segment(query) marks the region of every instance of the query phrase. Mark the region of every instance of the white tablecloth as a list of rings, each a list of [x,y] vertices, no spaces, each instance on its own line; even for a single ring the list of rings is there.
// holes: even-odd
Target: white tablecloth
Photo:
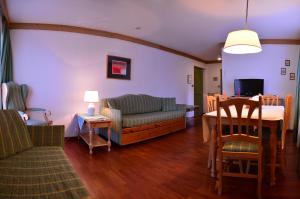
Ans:
[[[283,120],[284,118],[284,107],[282,106],[262,106],[262,120],[268,120],[272,121]],[[213,111],[213,112],[206,113],[202,118],[203,134],[203,138],[204,142],[208,142],[210,138],[210,133],[207,118],[206,116],[211,116],[216,117],[217,115],[217,111]],[[236,110],[234,106],[232,106],[231,108],[230,106],[230,111],[233,118],[236,118],[237,116]],[[247,117],[248,111],[250,109],[246,108],[243,108],[242,113],[242,117],[245,118]],[[253,113],[251,118],[256,119],[258,118],[258,110],[255,110]],[[224,110],[221,110],[221,115],[222,117],[226,117],[227,116]]]

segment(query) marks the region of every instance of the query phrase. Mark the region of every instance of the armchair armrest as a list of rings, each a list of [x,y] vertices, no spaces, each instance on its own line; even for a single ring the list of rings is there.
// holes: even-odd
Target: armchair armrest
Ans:
[[[51,126],[27,126],[30,136],[34,146],[59,146],[63,147],[64,145],[64,125],[55,125]]]
[[[107,108],[102,108],[101,113],[103,115],[111,119],[112,121],[112,128],[115,132],[120,133],[121,133],[122,129],[122,116],[121,111],[117,109]]]
[[[36,118],[40,119],[41,121],[43,117],[43,120],[49,125],[50,125],[54,122],[50,119],[51,113],[51,111],[49,111],[43,108],[28,108],[27,107],[26,112],[29,116],[29,117]],[[38,116],[37,114],[38,112]]]

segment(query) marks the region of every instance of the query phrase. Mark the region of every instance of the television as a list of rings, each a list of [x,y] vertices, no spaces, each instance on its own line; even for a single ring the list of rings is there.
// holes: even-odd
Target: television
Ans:
[[[264,95],[264,79],[235,79],[234,82],[234,95],[239,96],[252,96],[260,94]]]

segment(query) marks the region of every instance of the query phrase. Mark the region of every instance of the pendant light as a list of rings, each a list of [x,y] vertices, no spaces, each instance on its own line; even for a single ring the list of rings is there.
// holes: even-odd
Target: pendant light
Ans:
[[[249,30],[247,29],[248,15],[248,0],[247,1],[246,12],[245,29],[241,30],[233,31],[228,34],[223,50],[225,53],[234,54],[244,54],[257,53],[262,51],[262,50],[258,35],[255,31]]]

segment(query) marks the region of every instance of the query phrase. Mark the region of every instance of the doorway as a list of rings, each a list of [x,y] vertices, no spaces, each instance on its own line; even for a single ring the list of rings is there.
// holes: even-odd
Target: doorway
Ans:
[[[200,68],[195,66],[194,69],[194,105],[198,105],[199,107],[199,109],[196,109],[194,113],[194,115],[195,117],[200,116],[203,114],[203,69]]]

